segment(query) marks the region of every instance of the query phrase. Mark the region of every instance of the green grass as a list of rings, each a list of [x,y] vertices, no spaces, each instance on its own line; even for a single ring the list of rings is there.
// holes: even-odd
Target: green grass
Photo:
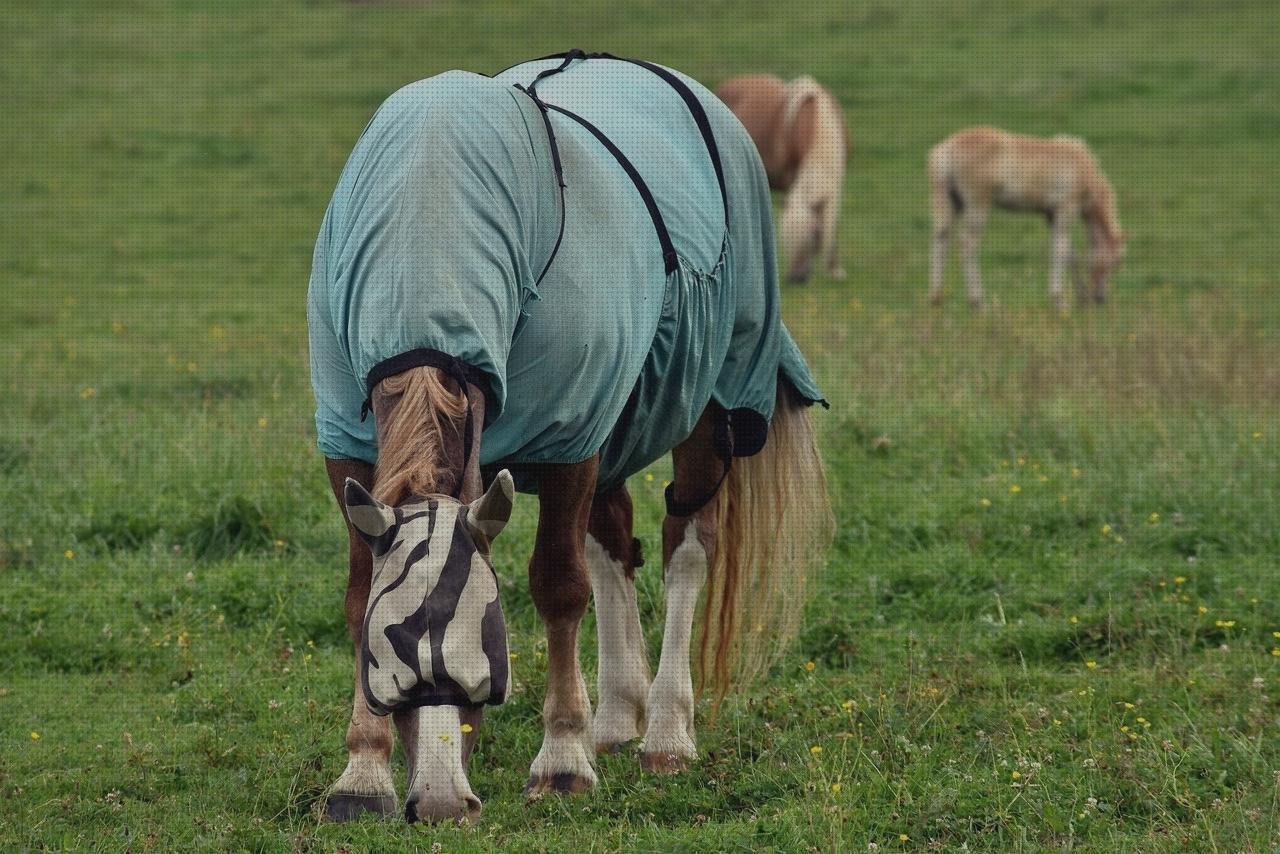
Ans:
[[[1270,2],[1069,3],[1026,0],[940,5],[920,0],[893,4],[591,3],[571,12],[546,3],[6,3],[0,19],[0,362],[0,792],[0,847],[410,849],[698,849],[1030,848],[1263,850],[1280,842],[1280,605],[1276,576],[1280,552],[1280,157],[1280,43]],[[740,70],[814,73],[845,104],[853,148],[841,238],[849,280],[788,290],[784,311],[834,405],[818,416],[840,531],[800,639],[762,688],[729,702],[715,723],[700,715],[701,766],[680,778],[648,779],[631,756],[604,757],[595,794],[525,805],[519,791],[539,739],[544,676],[538,624],[522,579],[534,525],[532,501],[523,501],[495,556],[517,658],[513,699],[487,718],[471,774],[486,811],[474,829],[319,823],[322,792],[342,768],[351,661],[341,618],[344,538],[314,450],[303,303],[315,230],[349,148],[378,102],[399,85],[454,66],[485,71],[573,45],[657,59],[712,83]],[[992,310],[971,318],[954,275],[947,306],[932,311],[924,300],[928,227],[922,159],[932,142],[975,123],[1087,137],[1116,186],[1130,244],[1108,307],[1057,319],[1046,306],[1047,230],[1035,217],[994,216],[982,254]],[[656,555],[662,465],[634,482],[641,536]],[[657,650],[662,588],[652,564],[639,581],[652,654]],[[583,661],[594,680],[594,627],[588,617]]]

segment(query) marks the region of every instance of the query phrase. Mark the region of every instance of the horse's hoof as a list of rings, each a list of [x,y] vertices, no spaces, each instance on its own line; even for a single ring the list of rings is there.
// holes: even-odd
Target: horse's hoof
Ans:
[[[325,808],[326,818],[330,821],[339,823],[354,820],[366,813],[371,813],[378,816],[388,816],[396,814],[396,800],[394,796],[382,795],[365,795],[336,793],[328,796]]]
[[[671,775],[681,773],[688,769],[691,759],[673,753],[659,752],[646,752],[641,754],[641,767],[647,772],[655,774],[664,774]]]
[[[530,799],[537,799],[548,793],[555,794],[580,794],[589,791],[594,787],[594,783],[590,778],[570,772],[563,772],[545,776],[531,776],[524,787],[524,794]]]

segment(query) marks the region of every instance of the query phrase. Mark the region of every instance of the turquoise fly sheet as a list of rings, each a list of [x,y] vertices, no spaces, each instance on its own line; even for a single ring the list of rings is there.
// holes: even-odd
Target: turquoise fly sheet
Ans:
[[[350,155],[323,221],[313,258],[308,313],[319,447],[327,457],[377,460],[375,429],[362,407],[377,380],[416,365],[433,364],[473,378],[487,396],[481,464],[576,463],[600,452],[598,490],[613,487],[687,438],[710,400],[727,410],[736,455],[754,454],[763,445],[780,375],[811,404],[823,399],[780,317],[772,216],[767,182],[752,140],[731,112],[698,82],[658,65],[576,52],[514,66],[493,78],[455,70],[406,86],[380,106]]]

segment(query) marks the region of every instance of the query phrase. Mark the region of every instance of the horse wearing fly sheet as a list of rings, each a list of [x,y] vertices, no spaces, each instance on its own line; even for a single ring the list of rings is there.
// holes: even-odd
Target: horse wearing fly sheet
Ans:
[[[335,820],[397,808],[389,766],[392,719],[405,743],[408,771],[407,820],[473,817],[481,808],[464,772],[485,707],[503,702],[509,683],[507,642],[489,552],[520,491],[536,494],[540,513],[529,574],[532,597],[547,630],[548,679],[543,744],[531,766],[527,793],[579,792],[594,786],[593,754],[639,739],[643,766],[674,773],[696,758],[691,654],[715,699],[759,673],[797,628],[806,575],[826,552],[831,518],[808,408],[823,399],[781,318],[768,184],[753,142],[728,109],[691,78],[646,62],[575,51],[513,67],[493,78],[453,71],[407,86],[383,103],[355,146],[324,218],[314,256],[308,310],[319,447],[350,530],[347,624],[357,647],[356,688],[347,741],[349,764],[329,792],[326,811]],[[674,462],[661,543],[668,604],[661,656],[651,679],[632,580],[641,556],[625,479],[669,451]],[[595,716],[577,658],[577,627],[594,592],[600,661]],[[704,586],[700,640],[691,632]]]

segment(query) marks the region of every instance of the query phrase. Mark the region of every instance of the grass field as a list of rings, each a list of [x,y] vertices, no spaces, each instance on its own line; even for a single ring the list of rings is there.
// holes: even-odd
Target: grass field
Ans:
[[[1273,2],[992,0],[972,3],[614,3],[546,3],[4,2],[0,23],[0,485],[0,847],[172,849],[579,849],[944,849],[1265,850],[1280,845],[1280,203],[1280,38]],[[303,304],[315,232],[342,163],[374,107],[398,85],[453,67],[487,71],[573,45],[656,59],[713,84],[740,70],[811,73],[833,88],[846,109],[853,149],[841,239],[849,279],[787,290],[784,312],[834,404],[819,420],[840,531],[799,640],[763,686],[699,722],[703,764],[682,777],[649,779],[631,755],[601,759],[601,787],[590,796],[525,803],[519,791],[541,735],[542,636],[522,578],[535,519],[528,499],[495,554],[516,659],[514,697],[487,719],[471,774],[486,811],[476,828],[427,828],[371,820],[340,826],[318,822],[323,791],[343,767],[351,659],[341,615],[344,540],[314,445]],[[923,155],[943,135],[975,123],[1088,138],[1115,184],[1130,244],[1109,305],[1060,319],[1047,310],[1047,231],[1036,217],[994,216],[982,254],[992,308],[970,317],[954,270],[946,307],[925,304],[928,227]],[[663,463],[631,482],[646,550],[656,555]],[[652,563],[639,582],[652,656],[657,650],[663,587]],[[594,684],[594,627],[588,617],[584,661]]]

